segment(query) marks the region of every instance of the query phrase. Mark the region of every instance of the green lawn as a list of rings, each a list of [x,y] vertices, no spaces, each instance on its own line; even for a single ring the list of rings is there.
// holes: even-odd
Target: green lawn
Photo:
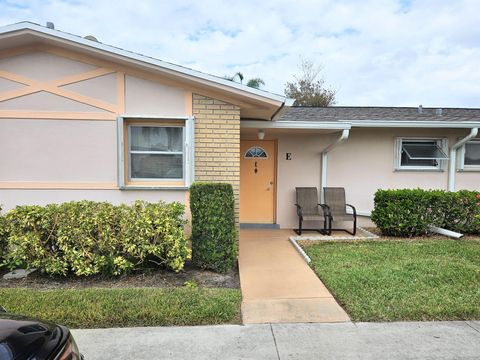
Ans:
[[[303,247],[312,260],[311,266],[354,321],[442,320],[471,319],[480,319],[480,240],[416,239],[418,240],[395,240],[342,243],[324,243],[308,244]]]
[[[91,328],[147,326],[188,325],[198,325],[232,323],[240,323],[240,307],[241,297],[240,290],[234,289],[169,288],[140,288],[106,289],[95,288],[85,289],[49,290],[11,289],[0,289],[0,305],[4,306],[9,312],[21,314],[48,320],[74,328]]]

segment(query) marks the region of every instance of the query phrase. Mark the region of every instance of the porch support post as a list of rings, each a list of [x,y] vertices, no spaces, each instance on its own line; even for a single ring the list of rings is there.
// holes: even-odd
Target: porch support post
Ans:
[[[456,160],[457,150],[467,142],[471,139],[476,137],[478,133],[478,127],[471,129],[470,133],[464,138],[459,141],[453,145],[450,150],[449,164],[448,183],[448,191],[455,191],[455,174]]]
[[[347,140],[349,136],[350,129],[343,129],[341,136],[332,143],[322,150],[321,155],[321,184],[320,193],[321,203],[324,204],[324,192],[323,190],[327,185],[328,151],[329,153],[333,148]]]

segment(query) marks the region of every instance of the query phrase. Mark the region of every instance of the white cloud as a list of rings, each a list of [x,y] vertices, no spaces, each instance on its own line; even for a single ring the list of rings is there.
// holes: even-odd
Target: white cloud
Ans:
[[[284,84],[296,73],[300,55],[324,65],[323,73],[327,83],[338,90],[337,105],[370,105],[479,107],[480,75],[478,68],[480,57],[480,28],[476,17],[480,10],[480,2],[473,0],[467,1],[410,0],[388,1],[381,0],[363,1],[264,1],[247,0],[235,3],[209,0],[201,1],[129,1],[41,0],[7,1],[0,0],[0,25],[27,20],[43,24],[47,21],[53,21],[58,29],[80,35],[93,34],[103,42],[220,76],[241,71],[247,77],[262,77],[266,83],[266,90],[282,93]]]

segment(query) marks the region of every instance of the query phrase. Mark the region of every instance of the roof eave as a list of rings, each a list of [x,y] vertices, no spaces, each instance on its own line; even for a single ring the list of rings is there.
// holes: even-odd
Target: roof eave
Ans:
[[[38,35],[55,40],[63,40],[73,44],[118,56],[131,61],[139,62],[156,67],[160,70],[165,70],[171,73],[175,73],[181,77],[187,77],[193,80],[205,81],[211,86],[221,90],[228,91],[233,89],[235,93],[241,93],[241,95],[260,101],[264,100],[270,104],[275,103],[279,106],[283,104],[287,101],[286,97],[261,90],[252,88],[246,86],[232,81],[197,71],[132,52],[83,38],[79,36],[52,29],[36,24],[29,22],[22,22],[0,27],[0,36],[4,36],[10,33],[13,36],[22,32],[33,32]]]
[[[268,121],[246,120],[241,122],[241,128],[248,128],[281,129],[306,129],[304,130],[333,129],[340,130],[358,127],[359,128],[454,128],[467,129],[480,127],[480,122],[473,121],[465,122],[439,121],[368,121],[358,120],[322,121]]]
[[[347,123],[339,122],[335,121],[325,122],[301,121],[269,121],[249,120],[245,120],[241,122],[241,128],[251,128],[274,129],[286,129],[309,130],[339,130],[350,129],[351,125]]]
[[[406,121],[392,120],[383,121],[375,120],[338,120],[342,123],[347,123],[354,127],[379,128],[468,128],[474,128],[480,126],[480,121],[424,121],[410,120]]]

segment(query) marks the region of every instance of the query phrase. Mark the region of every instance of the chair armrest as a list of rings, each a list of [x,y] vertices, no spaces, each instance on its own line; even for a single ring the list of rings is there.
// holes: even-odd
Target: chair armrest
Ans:
[[[353,216],[355,217],[357,216],[356,212],[356,208],[352,205],[348,204],[345,205],[351,208],[353,212]]]
[[[296,206],[297,210],[297,214],[299,217],[303,217],[303,214],[301,206],[298,204],[293,204]]]
[[[321,208],[322,206],[323,213],[324,211],[324,216],[326,217],[331,216],[331,214],[330,207],[328,205],[324,204],[318,204]]]

